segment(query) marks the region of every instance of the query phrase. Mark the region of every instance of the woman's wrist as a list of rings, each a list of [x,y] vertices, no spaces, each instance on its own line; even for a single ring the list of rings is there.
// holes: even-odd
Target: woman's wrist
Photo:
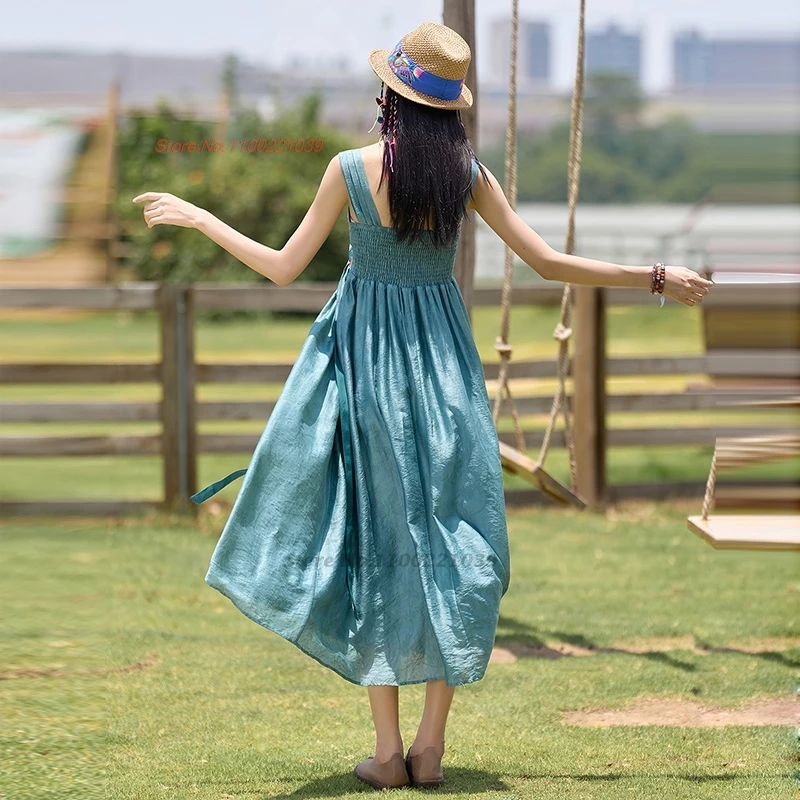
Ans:
[[[205,209],[196,206],[192,216],[192,227],[204,233],[208,232],[208,225],[213,216]]]
[[[652,266],[639,266],[621,265],[627,276],[626,284],[632,288],[639,288],[650,289],[652,270]]]

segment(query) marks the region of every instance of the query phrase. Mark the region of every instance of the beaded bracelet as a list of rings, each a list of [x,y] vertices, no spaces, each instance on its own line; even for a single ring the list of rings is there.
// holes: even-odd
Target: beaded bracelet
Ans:
[[[665,300],[663,293],[665,282],[666,269],[664,264],[660,262],[654,264],[652,270],[650,294],[660,294],[660,307],[663,307]]]

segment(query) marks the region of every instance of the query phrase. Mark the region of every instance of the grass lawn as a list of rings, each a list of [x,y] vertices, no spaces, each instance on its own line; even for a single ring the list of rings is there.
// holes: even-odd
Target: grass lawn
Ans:
[[[79,362],[115,361],[140,361],[157,358],[159,344],[157,318],[154,312],[69,312],[50,311],[23,314],[7,313],[0,315],[0,362],[69,360]],[[703,353],[700,311],[673,302],[663,309],[647,306],[610,307],[608,311],[608,350],[610,355],[690,355]],[[299,351],[315,315],[281,316],[276,322],[266,317],[215,322],[198,318],[196,345],[198,356],[210,360],[235,356],[244,360],[264,359],[292,361]],[[551,337],[560,312],[558,307],[517,306],[512,308],[510,327],[515,359],[556,357],[558,343]],[[473,309],[473,331],[482,360],[499,360],[493,343],[499,331],[499,308],[482,306]]]
[[[374,791],[351,776],[352,766],[375,751],[366,689],[346,682],[284,640],[247,619],[202,580],[225,517],[202,516],[196,521],[155,515],[121,521],[37,519],[0,522],[4,571],[0,592],[4,622],[0,644],[0,761],[0,796],[5,800],[103,799],[108,800],[230,800],[289,797],[349,797]],[[671,698],[731,709],[756,698],[793,698],[800,666],[797,558],[786,554],[715,552],[685,528],[686,504],[637,503],[614,508],[605,516],[560,509],[508,509],[512,575],[495,642],[498,649],[534,648],[511,663],[491,663],[484,679],[457,690],[448,725],[444,792],[466,797],[529,797],[537,800],[708,799],[788,800],[797,796],[794,730],[788,725],[708,727],[637,726],[583,727],[563,723],[562,712],[606,707],[619,709],[644,698]],[[400,689],[402,732],[409,744],[421,711],[424,686]],[[560,655],[564,647],[596,651],[585,655]]]

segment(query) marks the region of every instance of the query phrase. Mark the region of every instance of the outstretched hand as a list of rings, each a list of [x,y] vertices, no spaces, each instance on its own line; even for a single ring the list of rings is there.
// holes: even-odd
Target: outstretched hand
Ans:
[[[169,193],[157,192],[146,192],[132,199],[134,203],[146,203],[143,210],[146,223],[150,228],[158,224],[167,224],[190,228],[196,227],[201,209],[186,201]]]
[[[691,307],[701,302],[709,292],[713,282],[704,278],[694,271],[685,267],[677,266],[667,266],[665,272],[665,279],[663,293],[675,300]]]

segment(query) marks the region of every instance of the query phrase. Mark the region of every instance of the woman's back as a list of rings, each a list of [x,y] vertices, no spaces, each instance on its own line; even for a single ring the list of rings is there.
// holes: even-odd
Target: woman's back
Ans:
[[[348,214],[350,225],[350,258],[348,265],[361,277],[406,285],[443,282],[452,279],[458,238],[443,247],[435,247],[430,231],[424,231],[418,239],[398,240],[396,228],[392,227],[386,180],[381,185],[382,154],[380,145],[372,145],[364,148],[344,151],[338,155],[349,195]],[[472,161],[472,183],[477,175],[477,161]]]
[[[345,152],[357,153],[361,159],[368,187],[379,217],[381,226],[391,227],[391,217],[389,209],[388,186],[388,181],[381,181],[381,173],[383,166],[383,152],[384,146],[382,140],[364,147]],[[472,174],[473,186],[477,171],[477,161],[473,158],[472,165]]]

